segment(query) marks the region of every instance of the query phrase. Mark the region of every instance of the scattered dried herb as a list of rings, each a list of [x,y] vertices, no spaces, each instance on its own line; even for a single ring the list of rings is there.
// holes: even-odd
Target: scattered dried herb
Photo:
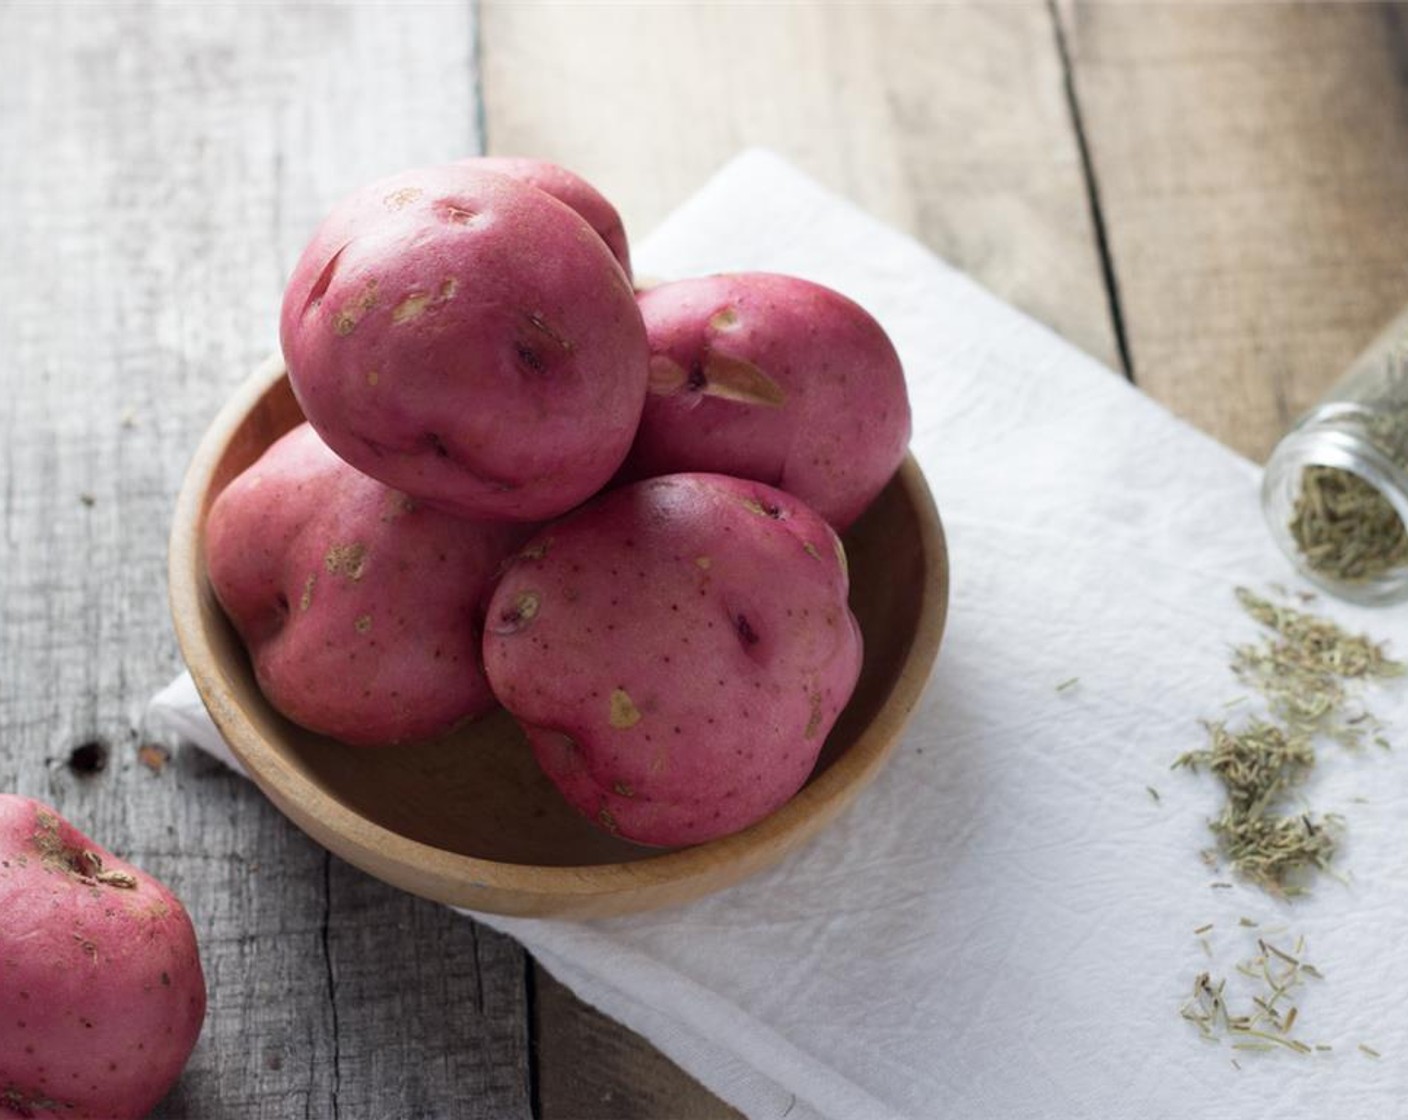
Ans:
[[[1221,780],[1227,801],[1221,813],[1210,824],[1223,854],[1241,874],[1276,894],[1295,894],[1304,890],[1299,880],[1304,870],[1328,868],[1336,847],[1336,821],[1330,817],[1317,819],[1307,812],[1284,812],[1287,795],[1304,781],[1316,758],[1307,736],[1288,734],[1282,727],[1254,719],[1236,731],[1220,723],[1209,724],[1210,745],[1204,749],[1187,752],[1176,760],[1173,767],[1206,768]]]
[[[1252,618],[1273,633],[1256,642],[1234,647],[1232,669],[1239,679],[1264,697],[1272,715],[1297,733],[1321,733],[1348,747],[1359,747],[1367,737],[1383,729],[1366,711],[1347,716],[1344,707],[1349,694],[1346,682],[1402,676],[1407,666],[1384,655],[1383,646],[1364,635],[1350,634],[1332,621],[1262,598],[1243,586],[1235,589],[1239,603]]]
[[[1299,1018],[1299,1008],[1291,999],[1307,978],[1323,979],[1318,969],[1303,960],[1304,942],[1299,938],[1291,952],[1278,947],[1263,939],[1257,941],[1258,954],[1236,965],[1236,971],[1252,983],[1253,991],[1240,1011],[1228,1007],[1227,978],[1213,979],[1209,972],[1200,972],[1195,978],[1191,994],[1180,1010],[1181,1017],[1197,1026],[1202,1039],[1216,1043],[1230,1037],[1234,1049],[1257,1051],[1283,1049],[1302,1055],[1329,1048],[1321,1044],[1310,1044],[1291,1034]]]
[[[1319,736],[1355,749],[1367,740],[1387,746],[1381,726],[1367,710],[1348,704],[1363,681],[1403,676],[1406,665],[1387,656],[1382,645],[1364,635],[1347,632],[1332,621],[1259,595],[1241,586],[1235,592],[1244,611],[1267,631],[1259,640],[1234,646],[1231,667],[1240,681],[1264,698],[1268,718],[1249,716],[1235,725],[1224,722],[1207,723],[1209,746],[1180,755],[1173,767],[1210,771],[1221,781],[1227,797],[1223,810],[1209,823],[1223,856],[1245,877],[1278,895],[1302,893],[1307,872],[1329,869],[1344,822],[1335,814],[1320,815],[1292,806],[1292,794],[1303,784],[1316,762],[1314,742]]]
[[[1357,702],[1357,690],[1366,682],[1403,676],[1408,667],[1386,655],[1382,644],[1347,631],[1326,619],[1237,587],[1238,602],[1266,631],[1259,640],[1234,647],[1231,666],[1238,679],[1265,700],[1265,714],[1248,716],[1236,724],[1205,722],[1209,744],[1179,756],[1173,767],[1211,771],[1223,785],[1226,801],[1219,815],[1209,822],[1222,856],[1245,877],[1277,895],[1300,894],[1307,873],[1329,869],[1345,822],[1335,813],[1318,815],[1298,806],[1297,794],[1316,763],[1315,743],[1322,738],[1357,748],[1367,740],[1388,748],[1380,723]],[[1225,981],[1201,971],[1181,1012],[1209,1042],[1231,1037],[1234,1050],[1289,1050],[1301,1054],[1331,1051],[1327,1043],[1307,1044],[1292,1033],[1300,1014],[1291,997],[1306,977],[1321,979],[1320,971],[1304,960],[1302,939],[1289,951],[1268,941],[1269,929],[1257,939],[1258,955],[1237,965],[1237,972],[1262,987],[1244,1011],[1229,1010]],[[1257,929],[1256,921],[1242,916],[1237,925]],[[1379,1054],[1361,1042],[1358,1047],[1373,1058]],[[1315,598],[1304,593],[1297,598],[1302,606]],[[1291,593],[1278,588],[1280,599],[1291,599]],[[1193,931],[1200,935],[1211,929],[1211,923]],[[1212,953],[1207,938],[1200,938],[1206,952]]]

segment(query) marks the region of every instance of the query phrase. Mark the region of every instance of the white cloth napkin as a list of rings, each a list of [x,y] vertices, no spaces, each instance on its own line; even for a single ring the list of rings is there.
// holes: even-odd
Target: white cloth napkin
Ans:
[[[715,1092],[753,1118],[1298,1117],[1399,1115],[1408,1096],[1408,955],[1400,950],[1408,914],[1408,762],[1398,753],[1325,749],[1306,795],[1313,808],[1346,815],[1345,883],[1323,877],[1308,899],[1285,904],[1208,867],[1199,859],[1220,794],[1212,778],[1168,769],[1177,754],[1206,742],[1198,720],[1236,715],[1228,647],[1258,634],[1234,601],[1233,587],[1295,581],[1262,525],[1255,467],[1169,415],[1110,371],[769,153],[754,150],[735,159],[634,252],[640,275],[661,278],[751,268],[795,273],[836,287],[872,310],[892,334],[907,366],[915,418],[913,448],[932,486],[949,534],[953,575],[950,621],[935,676],[905,741],[874,785],[821,838],[774,870],[703,901],[646,915],[581,923],[480,917],[512,935],[580,996],[644,1035]],[[1304,934],[1306,955],[1325,975],[1301,992],[1298,1036],[1334,1047],[1309,1056],[1241,1051],[1204,1042],[1178,1012],[1199,970],[1231,975],[1268,926],[1283,945]],[[156,722],[218,752],[222,745],[186,682],[153,703]],[[1319,608],[1408,652],[1408,608],[1367,611],[1324,602]],[[1408,749],[1408,709],[1401,690],[1383,689],[1368,704]]]

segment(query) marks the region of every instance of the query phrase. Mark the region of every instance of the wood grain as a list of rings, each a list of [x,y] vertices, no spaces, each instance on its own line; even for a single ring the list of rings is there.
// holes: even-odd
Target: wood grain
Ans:
[[[0,787],[48,800],[95,838],[164,879],[189,905],[201,943],[212,1000],[204,1033],[187,1072],[159,1116],[526,1116],[529,1111],[522,953],[512,942],[350,871],[290,826],[249,783],[186,749],[148,767],[137,758],[145,700],[180,668],[164,595],[165,545],[172,505],[187,459],[220,401],[276,343],[275,316],[284,276],[323,207],[361,181],[409,164],[460,155],[475,148],[472,14],[468,6],[168,5],[129,3],[0,5],[0,245],[0,519]],[[107,765],[83,773],[67,765],[72,747],[100,741]]]
[[[536,970],[533,1027],[536,1040],[539,1114],[545,1120],[739,1120],[742,1116],[684,1073],[665,1056],[614,1021],[579,1000],[544,969]]]
[[[1236,450],[1262,460],[1282,433],[1408,300],[1408,19],[1401,5],[1122,5],[1075,3],[1061,8],[1105,222],[1136,382],[1156,398]]]
[[[491,153],[537,155],[564,163],[591,179],[621,210],[632,238],[641,238],[731,156],[749,145],[766,145],[882,219],[913,233],[950,262],[1112,366],[1118,361],[1076,141],[1063,88],[1064,75],[1050,12],[1044,3],[627,5],[491,2],[480,10],[486,137]]]
[[[590,178],[620,209],[632,238],[640,238],[732,155],[750,144],[771,147],[829,186],[917,237],[958,267],[1114,367],[1119,359],[1051,9],[1042,3],[911,5],[625,5],[489,2],[480,8],[486,137],[492,154],[533,154],[562,162]],[[545,1118],[722,1117],[736,1115],[631,1033],[580,1003],[539,969],[535,1021],[540,1101]]]

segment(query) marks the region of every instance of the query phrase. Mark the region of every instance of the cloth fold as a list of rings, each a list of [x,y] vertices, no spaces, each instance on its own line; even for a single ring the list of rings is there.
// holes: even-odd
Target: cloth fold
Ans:
[[[1234,587],[1296,583],[1261,521],[1257,468],[1173,417],[1088,356],[766,151],[737,157],[634,252],[639,275],[664,278],[749,269],[794,273],[837,288],[877,314],[904,358],[916,421],[912,445],[945,520],[952,562],[951,615],[938,667],[903,743],[872,787],[816,841],[771,871],[691,905],[613,920],[567,922],[474,916],[515,937],[576,994],[634,1029],[750,1118],[893,1120],[902,1118],[1387,1116],[1408,1096],[1408,959],[1396,951],[1408,913],[1408,869],[1401,860],[1408,816],[1408,770],[1393,752],[1323,750],[1306,799],[1347,819],[1342,882],[1324,876],[1305,900],[1279,901],[1200,860],[1220,795],[1212,779],[1169,769],[1174,757],[1205,742],[1200,720],[1232,719],[1239,689],[1228,668],[1229,647],[1258,633],[1234,599]],[[1297,1036],[1334,1047],[1309,1056],[1208,1045],[1178,1013],[1199,971],[1231,976],[1265,930],[1305,939],[1305,954],[1325,976],[1302,993]],[[230,759],[186,679],[153,700],[150,725]],[[1319,603],[1315,608],[1408,654],[1408,611]],[[1392,741],[1408,745],[1408,703],[1391,687],[1365,697]]]

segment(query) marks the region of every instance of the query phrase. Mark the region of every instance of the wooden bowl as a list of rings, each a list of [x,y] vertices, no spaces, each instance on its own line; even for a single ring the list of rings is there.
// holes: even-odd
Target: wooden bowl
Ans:
[[[277,438],[303,420],[280,362],[270,361],[255,372],[222,409],[198,447],[178,498],[170,545],[170,599],[179,644],[205,705],[227,742],[259,787],[290,819],[323,846],[369,873],[407,891],[459,907],[513,915],[581,917],[613,915],[683,902],[726,887],[773,863],[811,838],[855,798],[891,754],[931,672],[945,623],[949,568],[941,522],[921,474],[912,457],[846,538],[852,582],[851,602],[865,637],[864,665],[855,694],[834,728],[809,783],[781,809],[741,833],[676,851],[645,848],[600,832],[568,806],[537,768],[521,732],[505,712],[491,715],[443,741],[402,748],[357,750],[304,730],[278,715],[260,695],[245,651],[210,590],[203,555],[203,525],[213,498]]]

